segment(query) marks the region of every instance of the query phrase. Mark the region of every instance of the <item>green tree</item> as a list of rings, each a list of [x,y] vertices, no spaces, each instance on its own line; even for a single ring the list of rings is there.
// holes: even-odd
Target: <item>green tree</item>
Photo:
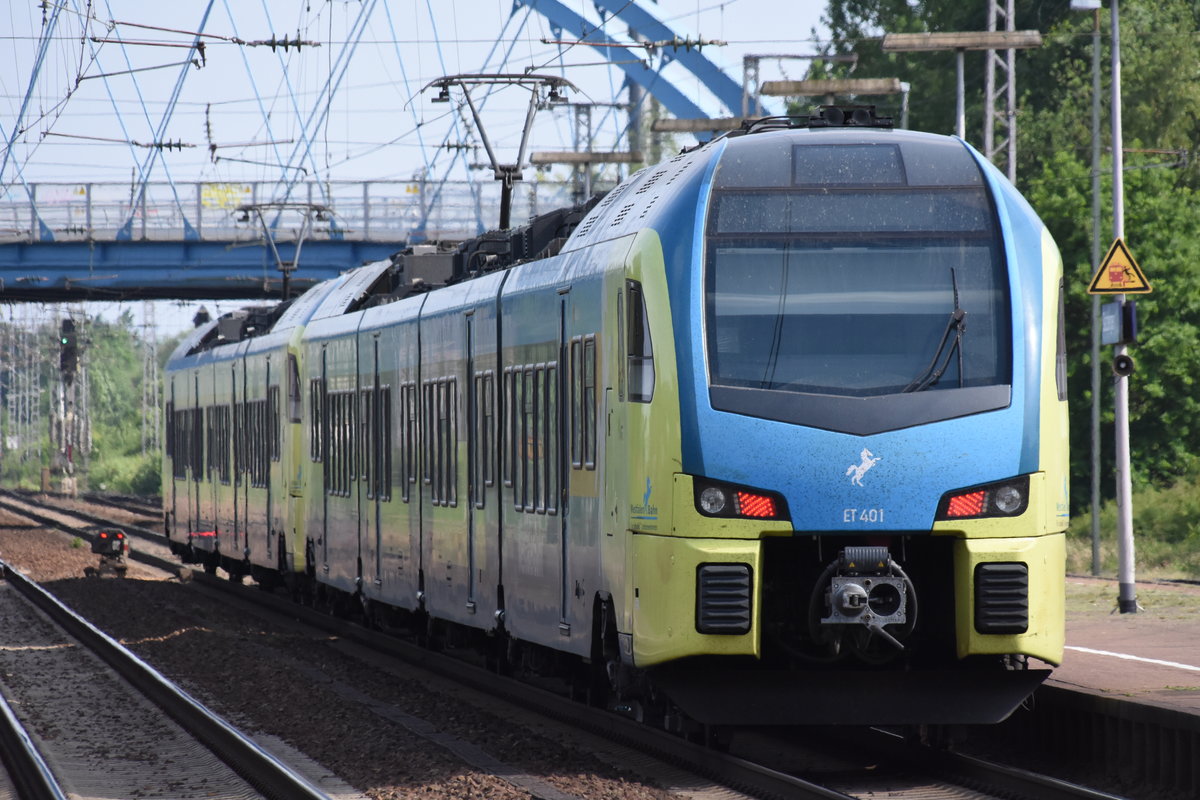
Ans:
[[[156,450],[143,453],[143,340],[136,328],[131,313],[127,310],[113,324],[97,318],[89,320],[87,327],[87,358],[90,389],[90,411],[92,423],[92,447],[88,475],[90,488],[146,494],[158,494],[160,453]]]

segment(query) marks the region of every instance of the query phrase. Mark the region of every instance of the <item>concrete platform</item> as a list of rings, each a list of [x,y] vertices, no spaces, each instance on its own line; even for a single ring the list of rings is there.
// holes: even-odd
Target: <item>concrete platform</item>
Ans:
[[[1056,669],[1046,684],[1187,712],[1200,715],[1200,586],[1186,584],[1142,583],[1138,585],[1139,614],[1121,614],[1116,611],[1118,588],[1116,581],[1071,576],[1067,584],[1067,647],[1063,664]]]

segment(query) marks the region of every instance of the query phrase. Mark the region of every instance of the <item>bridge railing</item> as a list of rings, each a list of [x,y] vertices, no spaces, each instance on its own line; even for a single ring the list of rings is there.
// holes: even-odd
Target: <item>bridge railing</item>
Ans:
[[[44,182],[10,186],[0,197],[0,242],[155,241],[208,240],[257,243],[265,238],[262,221],[250,208],[259,208],[275,242],[295,242],[303,235],[305,213],[311,213],[311,228],[304,239],[393,242],[464,238],[497,226],[501,190],[495,181],[341,181],[296,183],[285,197],[278,182],[151,182],[139,193],[136,185],[100,182]],[[571,181],[533,179],[519,183],[514,191],[512,220],[519,221],[577,201]]]

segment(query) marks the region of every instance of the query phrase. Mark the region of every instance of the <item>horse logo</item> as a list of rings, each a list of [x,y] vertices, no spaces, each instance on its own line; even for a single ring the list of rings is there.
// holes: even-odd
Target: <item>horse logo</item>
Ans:
[[[861,461],[859,464],[853,464],[849,466],[845,474],[851,477],[851,483],[854,485],[863,486],[862,479],[866,472],[872,468],[882,458],[874,456],[868,449],[864,448],[860,453]]]

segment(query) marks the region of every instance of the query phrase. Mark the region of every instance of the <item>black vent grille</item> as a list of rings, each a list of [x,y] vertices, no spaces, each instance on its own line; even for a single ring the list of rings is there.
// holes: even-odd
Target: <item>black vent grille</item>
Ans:
[[[739,635],[747,633],[751,630],[752,598],[752,575],[750,565],[742,563],[727,564],[704,564],[699,566],[697,573],[696,630],[704,634]]]
[[[977,565],[975,571],[975,629],[982,634],[1019,634],[1028,631],[1029,598],[1028,569],[1025,563],[983,563]]]

